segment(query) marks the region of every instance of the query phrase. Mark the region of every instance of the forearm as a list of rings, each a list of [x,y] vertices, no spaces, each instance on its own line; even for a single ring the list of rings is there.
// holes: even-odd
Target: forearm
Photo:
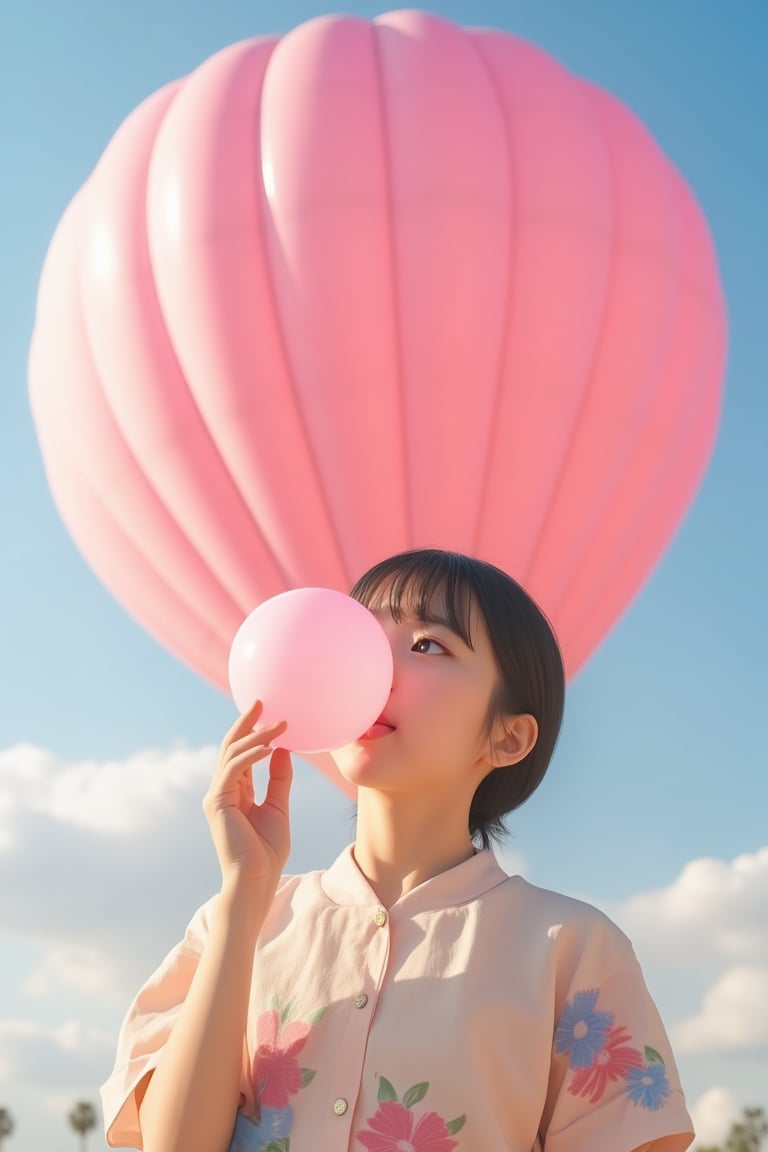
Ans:
[[[187,996],[139,1107],[144,1152],[227,1152],[239,1101],[242,1061],[254,952],[258,936],[273,894],[262,885],[234,884],[222,890],[211,931]]]

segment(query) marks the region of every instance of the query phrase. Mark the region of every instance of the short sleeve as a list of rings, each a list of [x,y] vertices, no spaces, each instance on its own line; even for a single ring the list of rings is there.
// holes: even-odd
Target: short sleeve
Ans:
[[[187,927],[184,938],[167,956],[139,992],[130,1007],[120,1030],[113,1072],[101,1089],[101,1096],[107,1142],[110,1147],[128,1147],[143,1148],[135,1092],[145,1075],[154,1069],[188,991],[209,933],[215,902],[215,898],[198,910]]]
[[[596,931],[593,923],[587,948],[575,949],[573,940],[563,940],[563,948],[571,954],[565,966],[569,982],[562,987],[556,1016],[549,1091],[542,1130],[543,1152],[592,1152],[596,1149],[630,1152],[646,1147],[654,1152],[685,1152],[694,1136],[668,1038],[629,941],[608,919],[601,916]]]

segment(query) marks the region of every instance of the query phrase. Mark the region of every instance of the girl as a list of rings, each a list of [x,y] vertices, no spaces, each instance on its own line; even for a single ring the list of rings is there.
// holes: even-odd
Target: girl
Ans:
[[[204,805],[221,868],[221,891],[193,917],[185,937],[140,991],[122,1027],[114,1072],[102,1091],[108,1143],[156,1152],[628,1152],[683,1152],[693,1135],[666,1036],[627,937],[597,909],[504,874],[489,849],[507,814],[528,799],[544,775],[559,732],[565,681],[557,643],[541,611],[512,579],[488,564],[451,553],[419,550],[384,561],[362,577],[351,593],[378,615],[393,647],[395,678],[385,712],[363,737],[333,754],[339,770],[358,790],[356,840],[327,871],[282,878],[289,851],[290,756],[270,746],[284,726],[258,727],[259,703],[241,717],[226,736]],[[256,805],[250,769],[269,757],[266,799]]]

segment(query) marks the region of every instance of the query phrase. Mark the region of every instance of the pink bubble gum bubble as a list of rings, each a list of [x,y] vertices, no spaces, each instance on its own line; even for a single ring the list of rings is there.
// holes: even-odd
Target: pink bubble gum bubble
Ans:
[[[232,640],[229,657],[229,685],[238,710],[245,712],[257,698],[264,703],[258,725],[287,720],[287,729],[273,744],[294,752],[315,753],[338,748],[362,735],[382,714],[391,690],[393,671],[392,649],[383,629],[369,610],[343,593],[324,588],[301,588],[282,593],[265,601],[246,617]]]

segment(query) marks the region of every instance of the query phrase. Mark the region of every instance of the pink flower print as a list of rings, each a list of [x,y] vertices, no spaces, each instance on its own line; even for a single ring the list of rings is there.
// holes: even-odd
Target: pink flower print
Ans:
[[[642,1067],[644,1062],[640,1052],[626,1043],[632,1038],[623,1026],[616,1026],[609,1031],[604,1047],[595,1056],[593,1062],[589,1067],[577,1069],[568,1090],[571,1094],[589,1097],[591,1103],[595,1103],[603,1096],[608,1082],[624,1078],[632,1068]]]
[[[312,1027],[305,1022],[293,1021],[287,1023],[281,1028],[280,1012],[274,1009],[261,1014],[257,1022],[257,1035],[258,1045],[253,1064],[253,1077],[258,1089],[260,1106],[282,1110],[288,1106],[291,1099],[308,1082],[296,1058],[305,1046]]]
[[[377,1112],[366,1121],[370,1127],[359,1132],[357,1138],[369,1152],[451,1152],[459,1143],[452,1139],[444,1121],[436,1112],[423,1114],[414,1125],[414,1113],[398,1102],[389,1100],[380,1103]]]

